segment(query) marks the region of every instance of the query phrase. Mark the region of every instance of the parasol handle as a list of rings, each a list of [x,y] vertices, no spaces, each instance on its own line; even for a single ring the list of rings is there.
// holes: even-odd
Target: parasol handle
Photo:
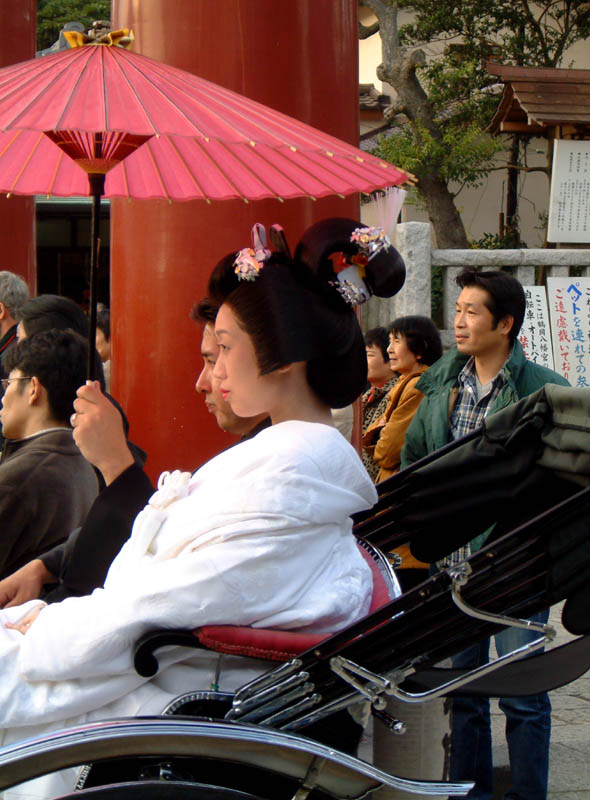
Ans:
[[[88,177],[92,202],[91,237],[90,272],[89,282],[90,286],[89,305],[89,341],[87,374],[89,380],[96,380],[96,339],[97,305],[98,261],[98,256],[100,221],[100,212],[101,198],[104,193],[105,173],[89,173]]]

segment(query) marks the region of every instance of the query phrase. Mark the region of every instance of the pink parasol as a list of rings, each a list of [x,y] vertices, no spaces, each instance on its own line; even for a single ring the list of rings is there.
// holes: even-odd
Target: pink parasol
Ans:
[[[98,241],[98,218],[101,196],[175,200],[216,200],[241,198],[246,201],[274,197],[280,200],[304,196],[344,195],[398,185],[412,179],[407,173],[348,144],[284,114],[192,74],[127,50],[134,36],[127,29],[96,38],[73,32],[65,33],[71,49],[0,69],[0,191],[10,194],[92,195],[93,203],[90,285],[90,336],[96,335],[96,260]],[[89,374],[95,363],[89,360]]]
[[[332,157],[320,152],[272,148],[266,145],[230,144],[171,135],[165,135],[149,140],[106,173],[104,196],[181,201],[203,199],[207,201],[233,199],[256,200],[274,197],[281,200],[304,196],[316,198],[332,194],[345,196],[354,192],[368,192],[407,181],[410,176],[393,166],[342,142],[355,156],[334,153]],[[0,132],[0,192],[8,194],[34,194],[60,196],[89,195],[88,181],[83,171],[43,133],[23,130]]]

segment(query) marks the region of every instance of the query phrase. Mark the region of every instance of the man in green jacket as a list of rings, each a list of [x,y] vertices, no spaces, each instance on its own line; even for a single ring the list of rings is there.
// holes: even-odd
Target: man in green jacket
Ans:
[[[478,428],[486,416],[515,402],[549,383],[568,385],[567,381],[555,372],[527,360],[517,337],[524,318],[526,302],[521,284],[507,273],[500,271],[465,271],[456,278],[461,291],[458,299],[454,324],[456,346],[428,369],[415,387],[425,395],[407,432],[402,455],[402,468]],[[512,775],[512,788],[504,797],[516,800],[544,800],[547,790],[551,709],[548,695],[544,693],[530,697],[500,698],[500,706],[506,716],[506,731]],[[493,774],[489,701],[482,698],[459,698],[453,701],[451,741],[451,780],[475,780],[475,786],[468,796],[479,800],[491,800],[493,793]],[[495,636],[496,650],[501,655],[529,642],[535,636],[522,629],[509,629]],[[489,644],[488,640],[456,656],[452,663],[455,668],[475,667],[488,661]],[[462,561],[482,544],[485,534],[457,553],[449,554],[443,566]],[[546,622],[548,614],[546,610],[533,619]],[[469,519],[463,519],[458,524],[469,525]]]
[[[455,325],[457,344],[425,372],[416,387],[425,395],[408,430],[402,454],[402,469],[458,437],[452,435],[450,417],[456,405],[460,389],[460,373],[472,358],[477,376],[485,380],[498,363],[500,364],[493,377],[502,373],[498,381],[502,384],[487,407],[486,416],[511,404],[550,383],[569,385],[563,377],[552,370],[527,360],[517,336],[500,339],[498,350],[492,350],[491,359],[484,352],[483,357],[478,354],[479,349],[475,334],[470,335],[466,329],[467,320],[475,319],[476,310],[468,309],[462,312],[457,311]],[[479,310],[480,315],[485,315],[487,324],[491,324],[493,318],[487,307]],[[482,277],[499,274],[512,278],[505,273],[487,273],[472,273]],[[463,280],[464,273],[457,280]],[[473,295],[473,288],[468,293]]]

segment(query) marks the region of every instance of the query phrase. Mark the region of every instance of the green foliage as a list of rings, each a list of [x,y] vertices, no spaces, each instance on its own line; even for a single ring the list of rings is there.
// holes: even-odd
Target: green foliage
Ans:
[[[60,31],[66,22],[81,22],[87,31],[90,27],[93,21],[100,19],[110,19],[111,13],[111,5],[110,0],[38,0],[37,13],[37,49],[39,50],[49,47],[58,39]]]
[[[396,135],[387,137],[381,136],[375,151],[376,155],[413,173],[420,179],[424,173],[435,173],[445,182],[456,181],[468,186],[478,186],[483,182],[493,165],[495,156],[503,146],[502,142],[485,134],[477,123],[464,122],[453,120],[442,126],[442,135],[438,140],[420,122],[403,127]]]
[[[439,330],[444,329],[443,309],[444,281],[443,270],[441,266],[435,265],[431,265],[431,318]]]
[[[460,58],[458,53],[451,49],[446,56],[432,61],[418,71],[419,78],[427,93],[435,115],[451,116],[456,121],[476,123],[485,130],[497,105],[498,97],[490,94],[479,92],[492,82],[489,75],[483,71],[478,61]]]
[[[587,0],[549,0],[543,3],[536,3],[531,0],[493,0],[447,0],[443,3],[430,0],[399,0],[399,7],[414,11],[414,21],[400,29],[401,44],[412,45],[431,41],[453,42],[461,41],[460,53],[471,62],[478,62],[483,71],[486,59],[492,57],[498,62],[534,66],[559,66],[566,49],[579,40],[587,38],[590,34],[590,17]]]
[[[520,240],[516,231],[508,231],[502,235],[486,232],[480,239],[471,241],[469,246],[473,249],[483,249],[487,250],[494,249],[508,249],[527,248],[527,244]]]
[[[590,5],[588,0],[548,0],[542,3],[524,0],[396,0],[395,6],[410,11],[412,21],[399,28],[399,46],[408,50],[426,46],[427,64],[416,69],[416,76],[425,95],[423,103],[407,108],[401,103],[398,110],[395,135],[380,138],[376,151],[379,156],[408,170],[419,178],[429,175],[463,186],[476,186],[482,183],[491,169],[498,166],[495,156],[507,145],[504,137],[490,138],[486,130],[498,106],[500,94],[489,90],[499,79],[486,71],[486,61],[491,60],[505,64],[555,67],[561,64],[566,50],[576,42],[590,37]],[[382,69],[395,87],[396,75],[393,65],[385,63]],[[395,48],[388,47],[387,52],[396,52]]]

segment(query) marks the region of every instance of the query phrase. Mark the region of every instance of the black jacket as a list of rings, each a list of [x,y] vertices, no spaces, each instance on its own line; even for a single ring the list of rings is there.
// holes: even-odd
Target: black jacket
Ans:
[[[56,602],[71,596],[85,595],[103,584],[110,565],[130,534],[134,519],[155,491],[147,476],[136,463],[129,467],[98,495],[81,527],[73,531],[65,542],[40,557],[46,567],[58,580],[56,585],[49,587],[43,598],[48,602]]]
[[[98,492],[98,483],[93,469],[83,457],[73,441],[72,430],[64,428],[50,430],[22,440],[6,440],[0,462],[0,577],[4,577],[64,538],[64,534],[83,522]]]

